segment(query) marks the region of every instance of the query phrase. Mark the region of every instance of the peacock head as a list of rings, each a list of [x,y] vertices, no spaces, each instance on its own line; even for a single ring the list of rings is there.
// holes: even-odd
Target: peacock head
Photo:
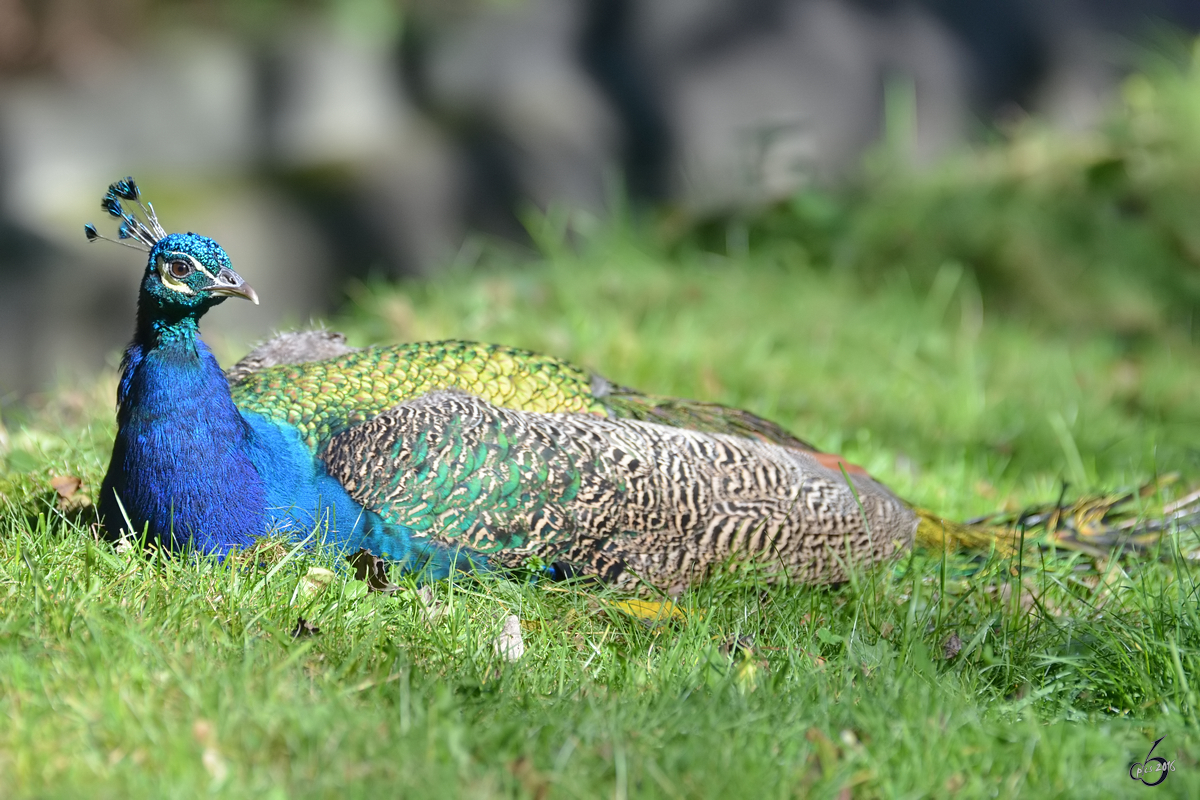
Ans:
[[[232,296],[242,297],[258,304],[257,294],[232,268],[230,257],[215,240],[195,233],[166,233],[159,223],[151,203],[142,203],[139,190],[133,178],[129,177],[111,184],[100,205],[111,215],[121,220],[117,239],[101,236],[93,224],[84,225],[88,241],[103,239],[137,249],[148,253],[147,267],[142,281],[140,303],[169,316],[199,317],[210,307]],[[136,202],[145,217],[144,221],[123,206],[121,200]]]

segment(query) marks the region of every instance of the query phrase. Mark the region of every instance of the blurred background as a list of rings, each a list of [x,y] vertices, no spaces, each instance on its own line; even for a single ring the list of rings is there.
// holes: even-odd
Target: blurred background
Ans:
[[[1173,329],[1189,337],[1200,288],[1200,79],[1192,42],[1200,27],[1197,0],[642,0],[0,0],[0,396],[5,404],[112,363],[131,331],[141,256],[116,247],[84,244],[83,222],[108,223],[97,204],[108,182],[134,174],[168,230],[194,230],[217,238],[264,300],[261,309],[229,303],[207,338],[240,343],[341,308],[352,281],[468,270],[491,251],[534,252],[530,216],[564,207],[581,236],[615,214],[645,227],[657,246],[703,248],[733,255],[759,241],[791,241],[794,257],[871,282],[900,270],[917,285],[930,286],[949,263],[974,275],[990,304],[1054,324],[1098,327],[1129,343]]]

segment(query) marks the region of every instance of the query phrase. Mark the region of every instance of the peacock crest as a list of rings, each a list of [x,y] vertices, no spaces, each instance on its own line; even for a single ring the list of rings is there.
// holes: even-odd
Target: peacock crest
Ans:
[[[152,204],[141,200],[139,187],[133,177],[127,177],[111,184],[101,202],[101,207],[113,217],[122,220],[118,230],[118,240],[101,235],[94,224],[88,222],[85,226],[85,234],[89,242],[101,239],[146,252],[150,252],[158,242],[167,236],[158,219]],[[122,200],[136,203],[145,219],[141,219],[122,205]]]

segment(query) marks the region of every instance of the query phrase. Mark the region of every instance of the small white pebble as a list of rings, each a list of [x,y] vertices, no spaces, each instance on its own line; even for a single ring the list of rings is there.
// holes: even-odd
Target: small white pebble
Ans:
[[[494,641],[495,653],[505,661],[514,662],[521,658],[525,650],[519,619],[516,615],[508,615],[499,634]]]
[[[444,604],[437,602],[432,587],[427,584],[418,589],[416,596],[426,620],[429,625],[436,625],[447,615],[448,609]]]

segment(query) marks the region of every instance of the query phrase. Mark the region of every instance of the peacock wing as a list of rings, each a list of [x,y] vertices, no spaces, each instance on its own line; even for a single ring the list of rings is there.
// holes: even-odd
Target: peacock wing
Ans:
[[[332,435],[320,453],[328,471],[363,506],[448,548],[465,548],[487,555],[491,562],[513,567],[533,556],[632,589],[642,579],[665,588],[690,582],[731,559],[760,561],[771,571],[807,581],[839,581],[849,560],[877,561],[911,543],[917,519],[903,503],[867,476],[854,476],[857,499],[841,473],[824,466],[810,454],[754,439],[674,428],[656,423],[586,414],[530,412],[507,408],[459,391],[435,391],[397,405],[363,423]]]

